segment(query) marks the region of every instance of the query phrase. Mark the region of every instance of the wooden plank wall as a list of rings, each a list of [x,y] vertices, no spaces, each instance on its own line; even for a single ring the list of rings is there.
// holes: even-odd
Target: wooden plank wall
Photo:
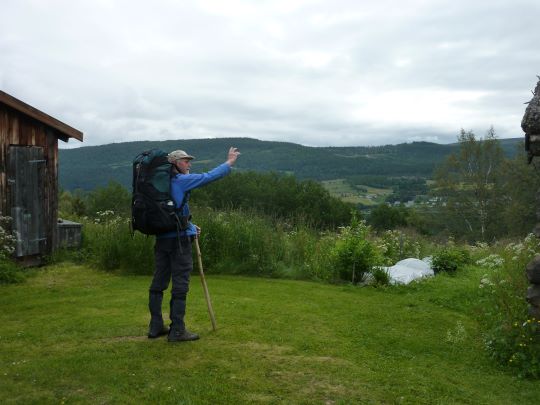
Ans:
[[[0,212],[4,215],[9,215],[11,209],[10,204],[10,188],[7,180],[9,176],[7,172],[8,164],[7,156],[10,145],[25,146],[43,146],[44,158],[47,162],[45,166],[44,203],[44,214],[47,240],[46,247],[46,253],[50,253],[53,248],[53,244],[56,239],[58,198],[58,183],[57,179],[58,169],[58,139],[53,130],[38,121],[28,117],[7,106],[0,103]]]

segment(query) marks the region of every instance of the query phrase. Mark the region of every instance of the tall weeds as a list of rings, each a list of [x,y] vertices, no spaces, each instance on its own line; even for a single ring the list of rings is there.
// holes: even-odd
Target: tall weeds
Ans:
[[[540,254],[540,245],[532,233],[521,242],[499,246],[492,250],[483,258],[476,262],[486,270],[479,285],[482,310],[480,319],[484,327],[485,345],[491,356],[500,363],[515,369],[520,376],[527,377],[540,378],[540,320],[527,317],[527,305],[525,298],[528,285],[524,270],[527,264],[535,255]]]
[[[238,274],[272,277],[315,279],[327,281],[333,280],[332,270],[326,260],[320,260],[328,257],[328,251],[332,246],[332,238],[321,238],[318,232],[304,225],[293,226],[256,214],[239,211],[215,211],[211,209],[198,209],[195,222],[202,230],[200,242],[205,271],[209,273]],[[83,245],[80,252],[72,252],[70,257],[88,262],[99,268],[108,271],[114,270],[132,274],[153,274],[153,252],[154,238],[137,233],[131,235],[128,220],[116,215],[111,210],[98,213],[95,219],[81,218],[77,220],[83,224]]]

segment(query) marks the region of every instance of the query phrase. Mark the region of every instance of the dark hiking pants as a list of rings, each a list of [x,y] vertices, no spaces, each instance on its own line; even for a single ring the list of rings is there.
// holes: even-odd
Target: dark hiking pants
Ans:
[[[155,258],[155,269],[151,285],[149,291],[149,306],[152,323],[163,323],[161,315],[161,304],[163,297],[163,293],[168,287],[170,280],[172,280],[170,307],[171,330],[183,331],[185,328],[184,319],[186,304],[186,298],[189,288],[190,274],[193,266],[192,257],[191,238],[187,237],[181,237],[180,240],[177,238],[168,238],[156,239],[154,250]]]

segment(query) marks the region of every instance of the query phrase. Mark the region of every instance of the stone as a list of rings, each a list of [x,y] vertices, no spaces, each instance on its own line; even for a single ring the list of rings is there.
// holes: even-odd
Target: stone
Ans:
[[[526,269],[527,278],[530,283],[536,284],[540,284],[540,255],[537,255],[527,264]]]
[[[533,233],[536,237],[540,238],[540,224],[537,224],[534,228],[532,232],[533,232]]]
[[[522,119],[521,126],[525,133],[540,133],[540,80],[539,80],[533,92],[533,98],[529,102],[526,108],[525,113]]]
[[[532,285],[527,289],[527,293],[526,298],[527,302],[533,306],[538,307],[540,307],[540,285]]]
[[[537,307],[530,305],[528,309],[528,317],[531,319],[540,320],[540,307]]]
[[[540,155],[540,136],[536,135],[530,137],[529,146],[528,150],[532,155],[536,156]]]

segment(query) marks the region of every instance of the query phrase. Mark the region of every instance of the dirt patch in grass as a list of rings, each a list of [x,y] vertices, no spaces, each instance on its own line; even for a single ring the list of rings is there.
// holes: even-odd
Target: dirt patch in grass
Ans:
[[[147,341],[158,340],[156,339],[150,339],[146,336],[136,335],[138,336],[118,336],[99,340],[104,343],[116,343],[120,342],[141,341]]]

